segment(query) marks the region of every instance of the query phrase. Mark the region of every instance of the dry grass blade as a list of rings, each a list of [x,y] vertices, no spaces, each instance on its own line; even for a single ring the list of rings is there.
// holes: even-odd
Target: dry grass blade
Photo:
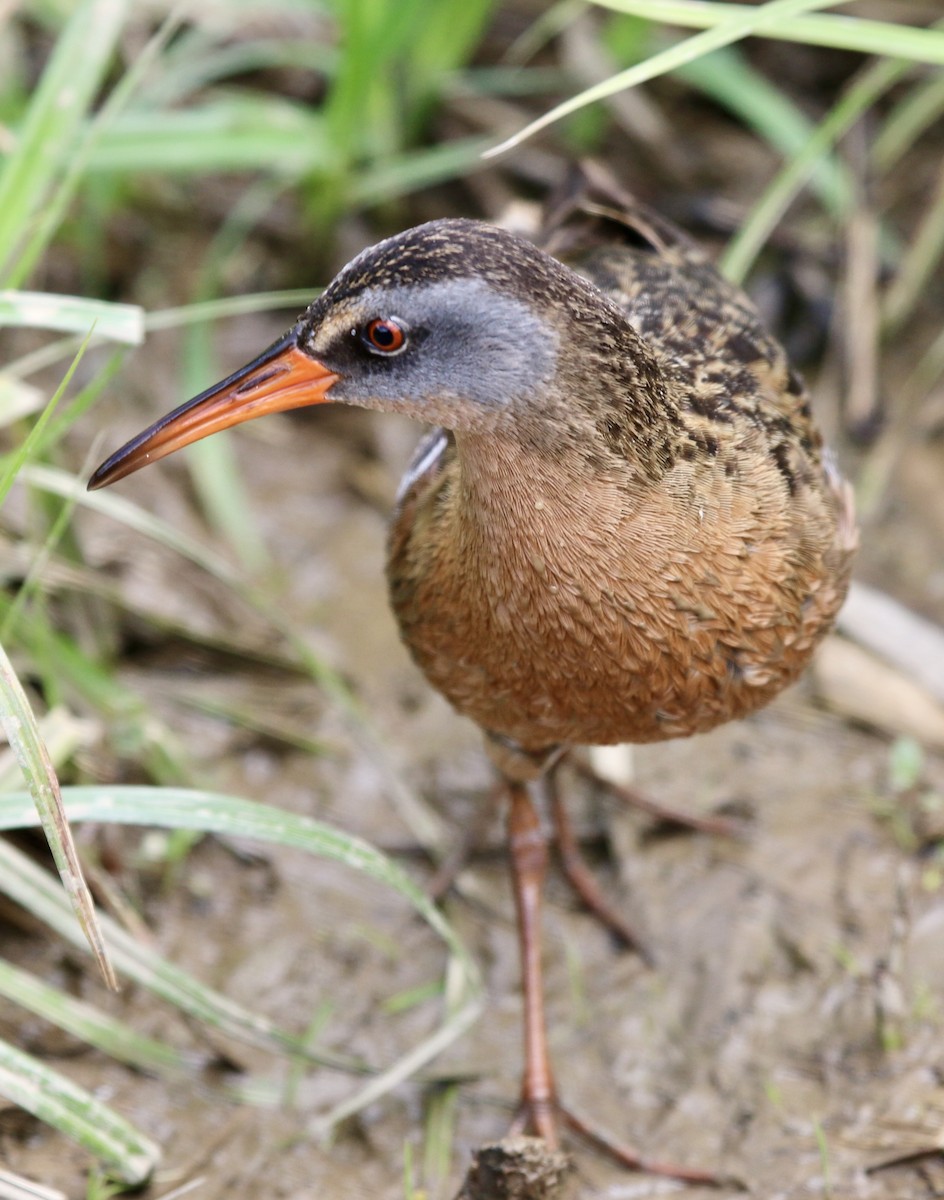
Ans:
[[[880,268],[879,255],[880,229],[876,214],[864,198],[850,215],[847,224],[845,255],[846,266],[843,280],[841,309],[843,329],[842,347],[845,382],[845,416],[849,429],[866,431],[877,418],[879,406],[879,309],[877,286]]]
[[[939,173],[934,194],[931,199],[914,238],[886,295],[884,307],[884,323],[887,333],[895,332],[909,317],[930,283],[939,272],[941,258],[944,253],[944,167]]]
[[[46,1187],[0,1168],[0,1200],[68,1200],[66,1194],[56,1189]]]
[[[823,156],[855,123],[868,109],[906,73],[908,63],[897,60],[882,60],[871,64],[855,79],[835,106],[815,128],[805,143],[786,163],[766,188],[739,232],[730,242],[719,264],[727,277],[735,282],[743,282],[753,262],[795,196],[801,191],[810,175]]]
[[[944,704],[944,629],[913,612],[889,595],[857,581],[853,586],[837,620],[837,626],[842,632],[881,656],[920,684]]]
[[[76,495],[77,482],[74,476],[60,469],[42,464],[29,463],[19,471],[18,478],[37,487],[67,498],[75,497],[79,504],[114,517],[135,531],[151,537],[187,558],[227,585],[239,588],[242,579],[233,566],[211,549],[175,530],[171,526],[123,497],[101,492],[89,493],[82,490]]]
[[[0,720],[29,788],[70,903],[105,979],[110,989],[117,990],[117,979],[106,951],[101,931],[64,810],[57,776],[44,744],[29,702],[4,649],[0,646]]]
[[[418,1044],[398,1061],[365,1084],[355,1095],[339,1104],[325,1116],[314,1123],[312,1131],[325,1136],[338,1124],[367,1107],[416,1074],[429,1062],[466,1031],[479,1017],[482,1005],[476,970],[463,951],[461,955],[454,955],[448,964],[446,992],[449,1014],[438,1030]]]
[[[848,718],[889,735],[913,738],[926,746],[941,750],[944,746],[944,709],[928,691],[896,668],[881,661],[869,651],[842,638],[829,638],[821,647],[814,662],[813,673],[820,696],[830,708]]]

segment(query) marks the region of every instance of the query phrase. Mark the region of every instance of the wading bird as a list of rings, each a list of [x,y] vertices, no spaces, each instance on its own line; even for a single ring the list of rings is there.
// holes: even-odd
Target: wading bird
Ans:
[[[89,486],[102,487],[210,433],[273,412],[328,402],[396,412],[439,426],[422,440],[402,485],[390,535],[387,571],[391,602],[405,643],[433,687],[479,725],[508,797],[507,821],[523,968],[525,1061],[518,1126],[556,1144],[558,1115],[573,1120],[556,1095],[546,1042],[540,967],[539,917],[547,848],[530,794],[534,782],[552,775],[563,751],[577,745],[659,741],[698,733],[759,709],[800,674],[837,613],[847,589],[856,536],[851,498],[812,420],[806,389],[752,306],[676,228],[593,174],[560,198],[537,245],[482,222],[450,218],[415,227],[365,250],[343,269],[288,333],[245,367],[169,414],[113,455],[96,471]],[[621,1161],[694,1179],[705,1175],[654,1163],[617,1149]]]

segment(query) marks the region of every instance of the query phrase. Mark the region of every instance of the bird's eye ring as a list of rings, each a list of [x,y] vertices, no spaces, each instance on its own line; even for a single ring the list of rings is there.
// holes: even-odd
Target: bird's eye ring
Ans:
[[[388,355],[396,354],[407,345],[407,331],[403,323],[395,318],[375,318],[367,323],[364,329],[364,339],[367,346],[372,352]]]

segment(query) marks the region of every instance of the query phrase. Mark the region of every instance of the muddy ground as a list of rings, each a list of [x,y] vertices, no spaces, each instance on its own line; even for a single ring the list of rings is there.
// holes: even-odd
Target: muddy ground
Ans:
[[[943,833],[944,761],[929,747],[915,785],[898,791],[891,784],[892,736],[827,707],[813,675],[755,717],[703,737],[633,751],[636,784],[658,800],[702,813],[724,810],[745,822],[742,841],[672,830],[566,779],[583,842],[609,895],[645,929],[656,966],[618,948],[552,875],[544,928],[551,1041],[562,1093],[573,1107],[651,1156],[718,1170],[761,1200],[807,1196],[904,1200],[944,1195],[944,1007],[944,880],[936,847]],[[316,1115],[357,1087],[357,1080],[321,1069],[304,1073],[295,1110],[254,1109],[225,1100],[220,1089],[242,1075],[284,1079],[289,1068],[253,1049],[207,1037],[133,986],[111,999],[76,956],[34,928],[9,920],[0,930],[3,954],[177,1044],[225,1052],[233,1068],[171,1083],[135,1074],[3,1006],[2,1030],[91,1088],[161,1144],[165,1160],[144,1198],[156,1200],[188,1185],[200,1200],[268,1197],[401,1200],[406,1146],[430,1199],[454,1196],[473,1148],[506,1132],[518,1084],[520,1001],[512,909],[497,818],[468,867],[468,888],[446,900],[447,913],[481,965],[487,988],[486,1014],[425,1073],[344,1126],[327,1145],[311,1135]],[[457,833],[468,826],[491,784],[477,731],[429,690],[399,643],[382,584],[385,514],[417,431],[394,418],[330,410],[277,418],[242,430],[234,440],[269,552],[271,601],[351,683],[393,768]],[[386,1002],[439,977],[442,945],[402,904],[347,870],[287,852],[202,841],[169,876],[140,867],[141,834],[112,828],[86,834],[142,909],[157,944],[172,959],[218,989],[300,1032],[323,1013],[322,1042],[384,1064],[436,1026],[438,997],[398,1010]],[[287,672],[213,654],[130,620],[121,634],[127,652],[120,675],[177,734],[212,786],[324,819],[397,853],[421,881],[432,871],[394,803],[384,770],[312,684]],[[944,624],[944,448],[932,422],[907,440],[888,487],[866,522],[857,576]],[[204,574],[110,522],[80,513],[76,524],[90,562],[143,607],[161,607],[211,632],[237,627],[272,648],[273,632]],[[176,402],[178,341],[168,333],[152,338],[78,433],[76,460],[103,429],[103,452]],[[26,1116],[0,1111],[0,1157],[13,1169],[77,1198],[85,1194],[88,1157]],[[738,1187],[690,1188],[620,1171],[574,1140],[580,1197],[740,1196]],[[207,540],[183,463],[173,460],[122,485],[125,496]],[[323,754],[302,753],[197,710],[200,702],[221,697],[323,742]],[[443,1175],[422,1168],[428,1112],[456,1077],[453,1143]],[[225,371],[265,347],[282,326],[270,317],[229,322],[216,344]],[[839,431],[841,380],[828,350],[815,393],[826,427]],[[199,234],[166,234],[159,255],[172,277],[198,252]],[[918,352],[902,337],[883,365],[886,392]],[[838,437],[846,466],[855,476],[870,454]],[[426,196],[418,209],[453,204]]]
[[[545,941],[552,1042],[561,1089],[573,1106],[649,1154],[735,1174],[753,1196],[915,1197],[942,1193],[944,1167],[935,1156],[870,1172],[885,1162],[936,1146],[944,1116],[942,1017],[944,893],[917,793],[895,797],[889,789],[890,740],[822,709],[808,679],[755,718],[693,740],[635,750],[636,782],[655,798],[700,812],[728,810],[748,823],[744,842],[673,831],[569,782],[576,816],[604,886],[645,929],[658,963],[649,970],[579,911],[557,877],[550,882]],[[428,690],[399,644],[382,588],[383,508],[364,486],[391,491],[411,430],[385,428],[371,415],[340,412],[275,420],[237,443],[278,573],[273,594],[351,680],[399,771],[460,831],[490,785],[477,731]],[[156,941],[168,956],[227,994],[299,1030],[327,1003],[324,1042],[382,1063],[433,1027],[435,1000],[400,1014],[384,1011],[385,1000],[437,977],[442,949],[427,929],[382,891],[340,868],[276,851],[251,860],[212,840],[197,846],[165,889],[133,881]],[[299,1111],[262,1111],[221,1102],[211,1077],[178,1083],[142,1078],[27,1021],[18,1035],[127,1115],[165,1147],[164,1164],[146,1197],[158,1197],[193,1179],[200,1197],[401,1197],[404,1144],[421,1160],[424,1114],[432,1088],[413,1082],[347,1125],[327,1147],[307,1133],[314,1115],[356,1082],[323,1070],[306,1074]],[[343,724],[308,683],[221,665],[183,646],[151,644],[122,673],[181,734],[219,788],[318,816],[394,850],[409,851],[414,840],[391,806],[380,769],[352,747]],[[486,973],[486,1016],[431,1067],[435,1077],[475,1077],[459,1089],[450,1173],[433,1194],[451,1196],[473,1147],[504,1133],[518,1082],[520,1001],[511,905],[496,823],[471,866],[477,900],[448,900],[446,910]],[[90,554],[131,590],[173,587],[166,600],[210,613],[221,602],[207,582],[155,548],[97,521],[88,533]],[[179,700],[213,693],[268,708],[329,743],[325,757],[290,752],[181,709]],[[86,1157],[26,1119],[5,1118],[2,1154],[13,1168],[81,1197]],[[134,987],[112,1002],[85,973],[73,986],[136,1024],[186,1046],[202,1037]],[[187,528],[196,526],[182,465],[174,462],[127,485],[136,500]],[[576,1143],[581,1196],[623,1197],[665,1194],[673,1185],[623,1173]],[[911,505],[903,480],[894,552],[905,560],[944,520],[944,489]],[[41,937],[6,928],[4,952],[54,979],[74,978],[71,954]],[[898,573],[891,546],[866,538],[859,574]],[[100,833],[129,881],[138,834],[113,830]],[[245,1070],[278,1076],[286,1066],[229,1043],[225,1051]],[[101,412],[114,442],[136,425],[114,398]],[[942,763],[929,756],[920,790],[944,789]],[[246,349],[265,342],[269,332],[246,324]],[[160,346],[143,355],[159,375]],[[410,854],[418,879],[429,873],[420,856]],[[377,446],[380,468],[364,455]]]

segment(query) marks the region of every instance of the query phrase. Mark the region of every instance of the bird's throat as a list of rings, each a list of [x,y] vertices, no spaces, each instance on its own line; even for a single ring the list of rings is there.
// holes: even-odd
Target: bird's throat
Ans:
[[[459,470],[452,505],[457,538],[475,569],[481,584],[499,595],[506,590],[538,595],[543,587],[555,587],[560,576],[572,577],[579,568],[581,549],[589,533],[595,539],[616,515],[621,502],[613,478],[592,469],[577,448],[564,446],[554,455],[507,438],[456,435]]]

